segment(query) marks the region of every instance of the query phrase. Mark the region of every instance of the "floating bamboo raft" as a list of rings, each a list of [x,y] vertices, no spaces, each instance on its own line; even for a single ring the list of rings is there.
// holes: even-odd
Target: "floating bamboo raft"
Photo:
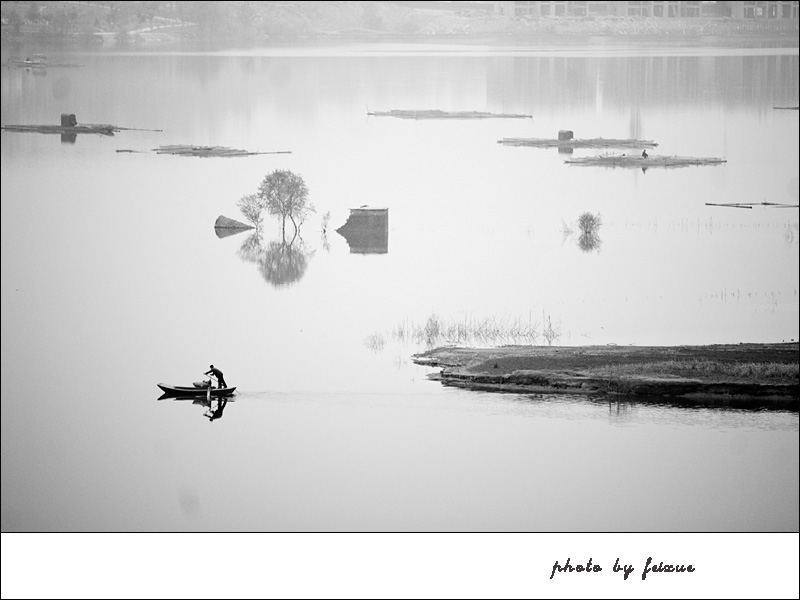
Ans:
[[[157,147],[154,151],[158,154],[170,154],[182,156],[217,157],[232,157],[247,156],[267,154],[287,154],[292,152],[288,151],[255,152],[219,146],[170,145]]]
[[[792,110],[800,110],[800,106],[774,106],[773,109]]]
[[[651,155],[646,158],[639,156],[628,156],[624,155],[602,155],[591,157],[584,157],[565,160],[565,164],[580,166],[597,166],[642,168],[661,167],[666,168],[699,165],[713,165],[727,163],[725,159],[713,157],[703,158],[672,156],[663,156]]]
[[[623,148],[634,148],[655,147],[659,146],[656,142],[648,140],[628,139],[610,139],[602,138],[580,139],[554,139],[532,138],[502,138],[498,143],[510,146],[523,146],[549,148],[553,147],[566,148],[602,148],[606,147]]]
[[[48,134],[95,134],[108,136],[112,136],[117,132],[125,130],[142,131],[163,131],[158,129],[142,129],[122,127],[105,124],[83,124],[79,125],[66,126],[48,125],[7,125],[0,127],[0,129],[12,132],[28,132]]]
[[[708,203],[707,201],[706,205],[709,206],[732,207],[737,208],[751,209],[755,206],[764,206],[778,208],[800,208],[800,205],[796,204],[774,203],[770,202],[750,203]]]
[[[38,54],[24,60],[7,60],[2,66],[11,67],[28,68],[71,67],[82,67],[85,65],[70,63],[52,63],[48,61],[45,55]]]
[[[54,68],[72,68],[81,67],[85,66],[81,64],[65,63],[57,63],[25,61],[8,61],[2,64],[6,67],[29,68],[37,68],[41,69]]]
[[[500,113],[496,113],[473,111],[459,111],[451,112],[435,109],[431,110],[397,110],[370,112],[367,113],[368,116],[384,116],[408,119],[476,119],[499,118],[532,118],[532,115]]]

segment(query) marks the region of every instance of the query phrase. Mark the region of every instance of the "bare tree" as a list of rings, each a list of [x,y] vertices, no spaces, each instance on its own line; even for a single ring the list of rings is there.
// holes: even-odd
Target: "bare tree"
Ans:
[[[264,178],[259,188],[258,195],[270,214],[282,217],[282,231],[285,238],[285,222],[287,218],[293,223],[295,237],[298,233],[299,228],[309,213],[315,212],[315,208],[308,201],[308,189],[301,176],[287,170],[275,170]]]
[[[245,218],[260,232],[262,222],[262,214],[265,207],[259,194],[250,194],[242,197],[237,203],[237,205]]]

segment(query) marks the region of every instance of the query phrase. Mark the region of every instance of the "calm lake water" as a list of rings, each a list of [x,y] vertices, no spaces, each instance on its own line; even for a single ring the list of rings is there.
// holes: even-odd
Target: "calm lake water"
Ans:
[[[164,131],[121,131],[112,137],[80,135],[73,143],[53,135],[2,131],[2,531],[798,531],[798,413],[695,409],[561,397],[486,394],[443,388],[410,359],[429,344],[672,345],[798,340],[798,209],[759,204],[799,204],[798,111],[773,109],[798,104],[798,48],[605,47],[599,44],[577,47],[370,45],[287,47],[218,52],[48,52],[49,60],[84,65],[41,72],[2,68],[2,124],[58,124],[62,113],[75,113],[78,121]],[[288,169],[304,177],[315,209],[291,247],[281,246],[280,223],[268,216],[261,240],[246,233],[219,238],[213,227],[218,215],[244,220],[236,203],[274,169]],[[504,146],[502,137],[554,138],[564,128],[581,138],[639,138],[659,143],[651,154],[726,158],[723,165],[639,170],[568,166],[557,150]],[[212,362],[240,392],[213,423],[190,401],[159,400],[158,382],[186,385],[198,380]],[[334,231],[361,205],[388,208],[388,232],[370,238],[367,250]],[[532,115],[532,119],[418,121],[366,115],[393,109],[474,110]],[[156,154],[154,148],[172,144],[216,145],[274,154],[232,158],[195,158]],[[426,323],[449,329],[461,323],[469,337],[424,339]],[[587,246],[576,223],[588,211],[602,222]],[[708,204],[756,203],[749,209]],[[603,150],[576,150],[572,156],[591,156]],[[20,55],[4,47],[3,61]]]

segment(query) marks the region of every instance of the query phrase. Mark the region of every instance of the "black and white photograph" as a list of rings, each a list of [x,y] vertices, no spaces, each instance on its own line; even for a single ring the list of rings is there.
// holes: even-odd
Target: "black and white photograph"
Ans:
[[[54,597],[74,584],[77,597],[148,597],[144,588],[119,588],[125,569],[224,573],[260,556],[274,583],[322,556],[329,577],[306,575],[288,589],[256,586],[252,597],[732,597],[797,598],[800,464],[800,38],[797,1],[224,1],[3,1],[0,55],[2,262],[2,475],[3,597]],[[94,595],[78,573],[96,559],[117,575]],[[250,597],[200,580],[194,597]],[[773,576],[756,580],[755,564],[772,564]],[[66,577],[46,577],[49,556]],[[187,593],[160,586],[151,598]]]

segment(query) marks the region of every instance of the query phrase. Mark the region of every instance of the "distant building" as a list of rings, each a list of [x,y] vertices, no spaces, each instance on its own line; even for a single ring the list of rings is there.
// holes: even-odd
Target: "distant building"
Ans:
[[[495,3],[497,2],[487,1],[418,1],[396,0],[391,3],[409,8],[431,10],[443,10],[456,12],[466,10],[483,10],[491,12]]]
[[[335,231],[345,238],[350,248],[350,253],[367,254],[388,254],[388,208],[377,208],[364,205],[362,207],[351,209],[349,217],[345,224]]]
[[[726,1],[678,1],[674,0],[614,1],[494,1],[494,14],[518,17],[524,16],[537,17],[557,16],[563,17],[614,16],[632,16],[666,18],[728,17],[736,19],[798,19],[798,1],[782,0]]]

